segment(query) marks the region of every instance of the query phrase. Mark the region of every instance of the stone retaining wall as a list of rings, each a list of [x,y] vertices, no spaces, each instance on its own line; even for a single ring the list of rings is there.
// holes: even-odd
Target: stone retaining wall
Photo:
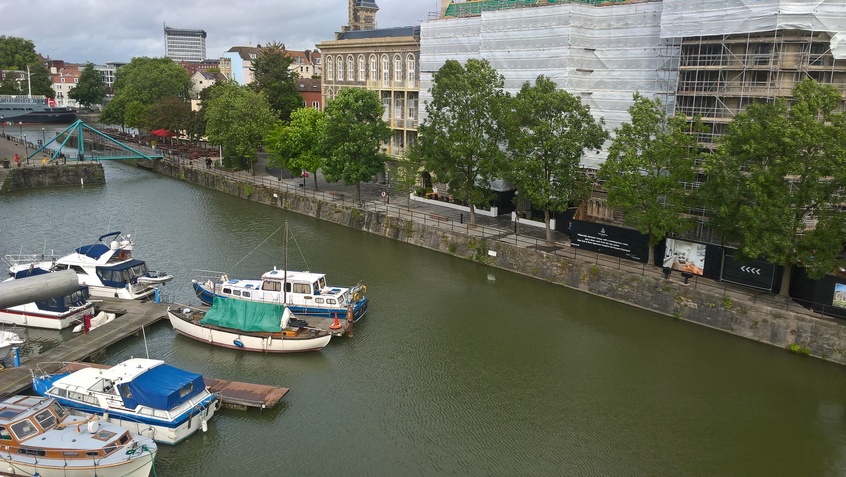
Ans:
[[[260,203],[277,207],[408,243],[568,287],[672,317],[706,326],[749,339],[846,365],[846,322],[780,310],[759,304],[739,303],[728,297],[692,288],[681,283],[609,268],[544,252],[448,231],[437,227],[388,216],[383,212],[373,212],[288,193],[196,169],[155,161],[152,168],[166,175]]]
[[[102,165],[98,163],[71,163],[60,165],[33,166],[16,168],[13,162],[10,169],[0,169],[0,192],[8,192],[27,189],[47,187],[74,186],[93,184],[105,185],[105,175]]]

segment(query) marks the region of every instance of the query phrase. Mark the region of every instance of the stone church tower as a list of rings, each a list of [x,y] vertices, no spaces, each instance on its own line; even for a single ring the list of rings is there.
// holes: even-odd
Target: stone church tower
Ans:
[[[376,29],[376,13],[378,10],[375,0],[349,0],[349,16],[348,25],[343,31],[370,30]]]

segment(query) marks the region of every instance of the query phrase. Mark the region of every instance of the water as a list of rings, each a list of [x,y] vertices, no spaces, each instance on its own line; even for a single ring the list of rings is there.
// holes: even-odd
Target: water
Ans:
[[[675,476],[842,475],[846,466],[843,368],[535,280],[204,189],[121,164],[106,163],[106,186],[32,191],[0,195],[0,253],[66,251],[116,229],[137,238],[136,256],[176,277],[165,289],[165,301],[198,304],[189,284],[197,269],[228,271],[230,276],[254,276],[284,261],[282,225],[287,221],[296,241],[288,249],[290,267],[326,272],[332,284],[366,283],[372,306],[351,339],[337,339],[319,353],[271,356],[214,348],[175,334],[164,321],[146,332],[150,356],[213,377],[285,386],[292,389],[278,406],[265,412],[223,410],[210,422],[209,429],[176,446],[161,446],[156,465],[157,476],[295,475],[428,476],[671,475]],[[110,348],[107,363],[146,354],[144,340],[137,336]],[[40,350],[67,337],[54,332],[31,330]]]

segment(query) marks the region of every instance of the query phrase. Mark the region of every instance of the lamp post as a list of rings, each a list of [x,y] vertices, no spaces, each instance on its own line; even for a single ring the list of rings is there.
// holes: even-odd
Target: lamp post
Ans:
[[[0,116],[0,127],[2,127],[2,134],[5,138],[5,117],[1,115]]]
[[[46,144],[45,129],[46,128],[42,127],[42,144],[40,145],[44,146]]]
[[[19,121],[19,137],[23,137],[22,128],[22,121]]]
[[[26,135],[23,135],[23,140],[25,148],[25,155],[27,163],[27,165],[29,164],[28,161],[28,146],[26,138]]]

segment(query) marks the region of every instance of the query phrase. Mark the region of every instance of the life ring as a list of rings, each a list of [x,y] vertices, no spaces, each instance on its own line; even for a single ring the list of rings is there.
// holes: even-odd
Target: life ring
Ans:
[[[127,254],[126,250],[120,250],[119,253],[119,258],[120,260],[124,260],[127,258]]]

